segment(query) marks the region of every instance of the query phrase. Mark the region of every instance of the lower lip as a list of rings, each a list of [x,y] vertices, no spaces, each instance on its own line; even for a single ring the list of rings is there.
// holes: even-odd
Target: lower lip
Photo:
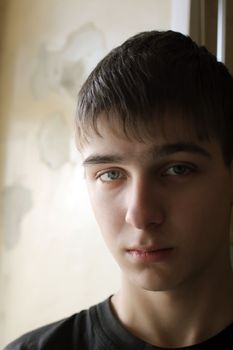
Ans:
[[[153,251],[148,251],[134,250],[130,250],[126,252],[130,255],[130,257],[139,262],[161,262],[169,258],[173,251],[173,248],[166,248],[168,249],[164,249]]]

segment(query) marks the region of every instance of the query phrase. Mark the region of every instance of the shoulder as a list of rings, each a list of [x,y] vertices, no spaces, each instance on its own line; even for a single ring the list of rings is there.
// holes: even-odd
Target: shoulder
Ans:
[[[44,326],[27,333],[23,335],[17,339],[6,346],[4,350],[48,350],[71,349],[88,349],[88,341],[94,338],[94,329],[91,314],[95,311],[96,305],[87,310],[84,310],[67,318],[61,320]]]

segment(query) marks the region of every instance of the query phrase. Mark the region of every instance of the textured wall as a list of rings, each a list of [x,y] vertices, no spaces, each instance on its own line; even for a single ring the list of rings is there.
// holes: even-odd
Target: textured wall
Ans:
[[[110,49],[132,34],[147,29],[166,29],[170,27],[170,0],[126,0],[122,1],[92,0],[6,0],[7,6],[1,67],[1,129],[4,135],[1,139],[0,203],[1,209],[1,268],[1,290],[4,294],[2,299],[0,317],[1,335],[0,346],[24,332],[30,329],[66,316],[103,299],[116,290],[119,283],[118,269],[105,248],[90,210],[78,154],[75,149],[73,138],[73,119],[75,107],[75,97],[80,84],[97,61]]]

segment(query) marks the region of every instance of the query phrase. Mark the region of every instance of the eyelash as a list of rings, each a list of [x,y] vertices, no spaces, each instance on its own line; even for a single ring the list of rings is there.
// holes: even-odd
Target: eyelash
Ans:
[[[110,183],[114,181],[116,181],[122,178],[124,178],[124,176],[120,170],[112,169],[113,170],[109,170],[99,173],[99,175],[98,173],[96,177],[98,180],[99,178],[101,182],[106,183]],[[103,180],[102,178],[105,174],[106,175],[112,173],[114,173],[120,175],[117,179],[113,179],[108,181],[107,180]]]
[[[188,176],[190,174],[195,172],[196,171],[196,167],[194,165],[188,164],[190,165],[179,163],[168,167],[163,176]],[[184,169],[185,174],[176,174],[172,175],[166,174],[170,169],[174,169],[173,170],[176,168],[180,168],[179,167]]]
[[[178,163],[171,166],[167,167],[165,171],[163,170],[161,174],[161,176],[165,177],[168,176],[172,176],[176,177],[187,176],[195,172],[196,171],[196,167],[194,165],[188,164],[190,165],[179,163]],[[96,179],[99,179],[101,182],[106,183],[110,183],[124,179],[126,177],[121,170],[115,169],[111,169],[97,174]],[[101,178],[105,175],[109,174],[111,173],[115,173],[115,175],[118,174],[117,178],[108,180],[104,180]],[[174,172],[174,170],[176,167],[178,171],[178,167],[183,169],[184,171],[184,173],[180,174],[168,174],[168,173],[172,168]]]

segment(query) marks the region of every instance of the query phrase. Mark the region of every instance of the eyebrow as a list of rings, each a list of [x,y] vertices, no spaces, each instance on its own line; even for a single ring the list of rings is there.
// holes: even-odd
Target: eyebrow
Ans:
[[[200,146],[194,143],[187,142],[183,143],[166,144],[157,146],[153,146],[150,151],[150,152],[155,160],[174,154],[183,152],[188,153],[197,154],[206,158],[211,159],[211,154],[207,150]],[[87,157],[83,162],[83,166],[102,164],[119,163],[125,163],[128,159],[127,155],[122,156],[117,154],[109,154],[94,154]]]

